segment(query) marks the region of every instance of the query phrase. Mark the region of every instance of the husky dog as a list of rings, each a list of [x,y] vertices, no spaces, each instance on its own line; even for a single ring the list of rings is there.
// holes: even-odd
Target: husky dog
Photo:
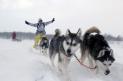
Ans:
[[[49,39],[48,41],[47,37],[43,36],[45,37],[42,37],[42,41],[41,39],[39,46],[40,48],[40,52],[41,50],[43,54],[47,54],[47,52],[49,45]]]
[[[54,60],[57,53],[58,55],[58,68],[62,73],[66,74],[67,72],[67,67],[69,63],[71,58],[80,47],[81,39],[80,40],[81,36],[81,30],[79,29],[77,33],[71,33],[70,30],[67,30],[66,35],[60,36],[60,35],[57,31],[56,33],[52,39],[51,38],[49,49],[50,58],[53,66],[55,66],[54,64]]]
[[[103,73],[106,75],[108,75],[110,72],[109,68],[111,65],[115,60],[113,55],[113,51],[108,44],[109,43],[105,40],[104,35],[103,37],[100,33],[100,30],[97,28],[95,27],[91,27],[93,28],[88,29],[85,33],[83,37],[83,40],[81,48],[81,54],[82,52],[81,57],[81,59],[83,63],[86,57],[87,57],[89,61],[90,67],[94,67],[94,65],[98,68],[96,68],[98,73],[99,70],[99,67],[102,67],[100,68],[104,69],[105,72]]]

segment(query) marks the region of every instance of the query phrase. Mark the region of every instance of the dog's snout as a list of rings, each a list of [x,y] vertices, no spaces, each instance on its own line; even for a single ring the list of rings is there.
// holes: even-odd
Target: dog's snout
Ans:
[[[106,70],[105,75],[108,75],[110,72],[110,70]]]
[[[71,49],[68,49],[67,52],[69,55],[71,53]]]

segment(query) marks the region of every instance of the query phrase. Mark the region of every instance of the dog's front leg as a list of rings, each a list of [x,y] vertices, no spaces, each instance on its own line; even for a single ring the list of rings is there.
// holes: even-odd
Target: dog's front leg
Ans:
[[[64,65],[63,70],[64,74],[63,72],[65,80],[66,81],[71,81],[69,74],[68,67],[70,60],[70,58],[66,57],[64,61]]]
[[[99,67],[97,65],[95,72],[97,74],[99,74]]]
[[[70,60],[68,59],[64,59],[64,61],[63,59],[61,63],[59,63],[59,69],[63,76],[64,81],[70,81],[70,79],[68,71],[68,65]]]
[[[95,71],[97,75],[99,72],[99,62],[97,61],[95,61],[95,67],[96,65]]]
[[[63,73],[63,74],[67,74],[65,73],[67,70],[68,64],[69,62],[65,59],[62,58],[61,60],[59,57],[58,63],[58,67],[59,71]]]
[[[58,69],[62,74],[63,72],[63,67],[62,62],[58,62]]]
[[[63,76],[64,81],[71,81],[70,78],[67,66],[64,66],[62,70]]]
[[[55,59],[56,53],[51,53],[50,57],[51,63],[52,66],[55,67],[54,61]]]

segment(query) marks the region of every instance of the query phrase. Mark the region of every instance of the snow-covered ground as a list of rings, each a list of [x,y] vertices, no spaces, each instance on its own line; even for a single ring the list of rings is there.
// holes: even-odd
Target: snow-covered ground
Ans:
[[[40,53],[41,52],[33,49],[32,48],[33,41],[29,40],[23,40],[22,42],[18,42],[4,39],[0,39],[0,47],[1,45],[0,52],[0,81],[63,81],[61,77],[60,78],[60,74],[51,67],[50,62],[48,56],[45,56]],[[123,81],[123,46],[123,42],[114,42],[110,44],[114,51],[115,56],[116,60],[112,66],[111,67],[111,72],[110,74],[106,76],[102,74],[96,74],[88,69],[82,66],[73,58],[69,66],[69,71],[70,77],[72,81]]]

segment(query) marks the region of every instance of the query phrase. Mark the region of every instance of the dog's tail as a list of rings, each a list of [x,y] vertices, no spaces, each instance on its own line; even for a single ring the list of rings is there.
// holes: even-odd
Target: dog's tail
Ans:
[[[85,51],[88,49],[87,44],[89,43],[87,43],[89,35],[92,33],[100,33],[100,30],[96,27],[92,27],[88,29],[85,33],[83,37],[83,42],[81,46],[82,50],[81,48],[81,54],[82,52],[81,56],[81,60],[85,59],[86,56]]]
[[[54,38],[55,37],[62,35],[61,34],[61,33],[60,29],[56,29],[55,32]]]
[[[94,27],[89,28],[85,33],[83,37],[84,38],[88,38],[88,36],[92,33],[98,33],[99,35],[100,31],[97,27],[93,26]]]

